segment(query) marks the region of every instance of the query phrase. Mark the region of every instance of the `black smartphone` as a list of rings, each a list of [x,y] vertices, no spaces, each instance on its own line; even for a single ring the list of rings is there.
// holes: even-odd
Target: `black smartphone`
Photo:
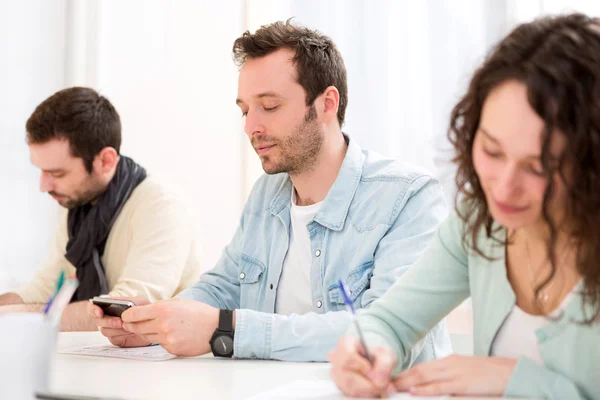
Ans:
[[[120,317],[123,312],[136,305],[132,301],[115,299],[100,297],[95,297],[90,301],[94,304],[102,308],[105,315],[111,316]]]

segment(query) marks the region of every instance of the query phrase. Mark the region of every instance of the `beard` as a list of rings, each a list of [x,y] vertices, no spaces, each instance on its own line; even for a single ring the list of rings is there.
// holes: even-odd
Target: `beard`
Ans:
[[[63,199],[57,200],[60,205],[68,209],[73,209],[94,202],[106,189],[96,178],[90,175],[90,176],[85,182],[85,187],[74,192],[73,194],[69,195],[52,191],[47,193],[51,195],[63,197]]]
[[[308,171],[316,164],[318,156],[324,144],[324,133],[320,130],[316,121],[316,109],[313,104],[306,113],[302,122],[293,130],[292,134],[283,139],[279,139],[265,135],[256,136],[252,137],[251,143],[255,150],[262,141],[277,146],[274,148],[279,150],[279,154],[260,156],[264,172],[268,174],[288,173],[292,175]]]

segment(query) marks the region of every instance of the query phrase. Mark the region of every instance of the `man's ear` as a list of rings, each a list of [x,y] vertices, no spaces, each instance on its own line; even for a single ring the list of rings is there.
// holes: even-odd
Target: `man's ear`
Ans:
[[[335,86],[328,86],[325,90],[321,95],[322,99],[322,109],[323,115],[326,121],[333,119],[337,120],[337,116],[339,105],[340,97],[339,92]]]
[[[93,163],[94,170],[99,172],[102,175],[106,175],[111,173],[115,169],[117,165],[119,160],[119,156],[114,148],[110,147],[104,147],[96,156]]]

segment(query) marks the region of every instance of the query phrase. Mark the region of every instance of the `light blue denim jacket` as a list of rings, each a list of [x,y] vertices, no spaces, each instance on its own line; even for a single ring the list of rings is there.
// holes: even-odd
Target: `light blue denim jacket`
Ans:
[[[313,311],[307,314],[286,316],[275,314],[278,285],[289,241],[292,182],[287,174],[264,175],[255,184],[243,211],[238,229],[215,267],[203,275],[198,283],[177,296],[200,301],[218,308],[237,310],[233,355],[238,358],[254,358],[296,361],[325,361],[328,351],[334,348],[337,341],[348,329],[352,320],[344,305],[337,283],[340,278],[346,283],[357,308],[367,307],[381,296],[420,256],[447,214],[443,191],[436,180],[413,166],[386,159],[372,152],[362,150],[354,141],[347,138],[348,149],[339,173],[314,220],[307,225],[310,235],[312,257],[311,278]],[[451,353],[449,338],[443,320],[413,349],[408,362],[413,363],[442,357]]]

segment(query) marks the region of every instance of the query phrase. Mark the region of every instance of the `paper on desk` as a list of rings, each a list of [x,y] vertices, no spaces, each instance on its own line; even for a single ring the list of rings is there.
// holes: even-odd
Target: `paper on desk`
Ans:
[[[57,352],[63,354],[68,354],[92,356],[96,356],[127,359],[143,361],[162,361],[176,358],[176,356],[169,353],[160,345],[142,347],[124,348],[117,347],[110,345],[94,345],[92,346],[87,346],[62,350]]]
[[[331,400],[346,399],[337,388],[332,381],[322,380],[299,380],[260,394],[250,398],[247,400],[270,400],[301,399],[324,400]],[[407,393],[398,393],[388,397],[391,399],[404,400],[402,399],[423,400],[444,400],[451,398],[447,396],[435,397],[412,396]]]

